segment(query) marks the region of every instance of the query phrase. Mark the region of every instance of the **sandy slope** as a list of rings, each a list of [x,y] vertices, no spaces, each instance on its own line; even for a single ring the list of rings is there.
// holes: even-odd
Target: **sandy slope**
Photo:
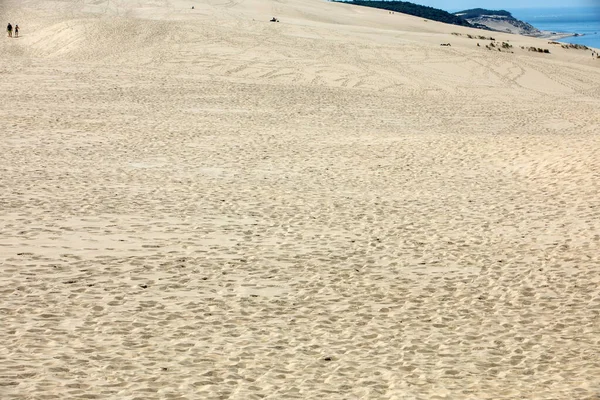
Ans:
[[[495,38],[512,42],[514,54],[489,51],[459,33],[489,34],[380,11],[312,0],[268,1],[59,1],[25,0],[4,4],[1,18],[22,26],[22,38],[0,40],[0,153],[0,399],[516,399],[600,399],[600,245],[600,136],[600,62],[584,51],[553,49],[549,56],[520,50],[519,46],[549,47],[546,41],[501,34]],[[265,22],[276,15],[279,24]]]

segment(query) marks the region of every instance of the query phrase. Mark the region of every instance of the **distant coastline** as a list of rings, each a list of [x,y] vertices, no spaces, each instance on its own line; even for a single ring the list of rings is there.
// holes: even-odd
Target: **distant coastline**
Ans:
[[[585,34],[582,34],[570,32],[563,32],[543,31],[542,29],[541,34],[535,35],[531,35],[534,37],[553,40],[558,40],[570,37],[576,37],[585,36]]]
[[[600,7],[517,9],[512,11],[500,10],[489,10],[479,8],[461,11],[455,10],[450,12],[405,1],[329,0],[358,6],[378,8],[387,10],[391,13],[396,12],[415,16],[434,21],[497,32],[508,33],[574,44],[578,44],[594,48],[600,49]]]
[[[467,21],[472,25],[498,32],[508,33],[553,40],[564,39],[562,38],[580,36],[581,34],[577,32],[562,31],[554,30],[546,30],[540,29],[527,21],[524,21],[513,16],[511,12],[504,10],[492,10],[480,8],[475,8],[456,12],[452,14]]]
[[[531,24],[540,30],[547,33],[543,38],[560,41],[566,43],[579,44],[598,49],[600,48],[600,7],[584,7],[580,8],[541,8],[519,9],[512,10],[513,15],[517,18]]]

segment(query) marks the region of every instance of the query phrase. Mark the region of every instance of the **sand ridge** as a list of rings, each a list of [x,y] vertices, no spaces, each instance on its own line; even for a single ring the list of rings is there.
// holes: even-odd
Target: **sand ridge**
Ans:
[[[0,290],[1,297],[0,397],[11,399],[46,398],[183,399],[515,399],[594,399],[599,397],[600,303],[599,277],[600,205],[598,198],[600,69],[587,53],[556,48],[549,56],[520,50],[519,45],[545,46],[543,41],[502,34],[496,39],[514,42],[515,53],[490,52],[451,32],[469,30],[380,11],[316,1],[203,2],[191,10],[192,1],[70,2],[30,0],[3,6],[7,17],[23,26],[20,40],[0,40],[0,90],[11,95],[0,110]],[[276,15],[281,23],[265,22]]]

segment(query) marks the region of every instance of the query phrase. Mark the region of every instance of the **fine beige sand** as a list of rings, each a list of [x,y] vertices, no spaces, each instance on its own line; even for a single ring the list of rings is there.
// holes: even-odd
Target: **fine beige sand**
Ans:
[[[600,62],[587,51],[561,48],[545,40],[492,33],[498,43],[509,40],[512,53],[485,49],[491,41],[471,40],[466,35],[491,34],[398,14],[317,0],[70,0],[4,0],[0,7],[1,22],[21,25],[21,39],[0,39],[0,399],[345,399],[600,399]],[[551,54],[532,53],[520,47],[550,48]]]

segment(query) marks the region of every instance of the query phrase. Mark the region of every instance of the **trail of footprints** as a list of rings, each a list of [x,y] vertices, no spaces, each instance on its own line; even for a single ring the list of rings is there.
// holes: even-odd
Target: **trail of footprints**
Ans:
[[[300,79],[272,86],[278,70],[254,83],[239,69],[227,77],[210,75],[201,64],[186,71],[165,61],[160,68],[143,71],[125,65],[77,64],[53,61],[52,68],[35,63],[1,84],[16,98],[0,113],[0,125],[12,127],[2,138],[0,232],[0,336],[0,393],[8,398],[239,399],[463,398],[480,399],[549,398],[598,399],[600,284],[597,274],[600,235],[596,151],[597,137],[580,129],[593,124],[598,98],[557,98],[551,103],[521,87],[511,102],[486,88],[448,92],[441,84],[385,93],[363,74],[376,69],[377,60],[364,55],[359,73],[330,76],[327,68],[302,70],[316,80],[313,86]],[[496,74],[502,85],[514,86],[522,66],[518,61]],[[551,134],[545,125],[550,115],[566,127]],[[129,76],[131,86],[123,88],[121,74]],[[580,70],[562,79],[582,78]],[[356,88],[338,88],[344,81]],[[387,72],[384,85],[394,83]],[[391,69],[393,58],[382,59]]]

